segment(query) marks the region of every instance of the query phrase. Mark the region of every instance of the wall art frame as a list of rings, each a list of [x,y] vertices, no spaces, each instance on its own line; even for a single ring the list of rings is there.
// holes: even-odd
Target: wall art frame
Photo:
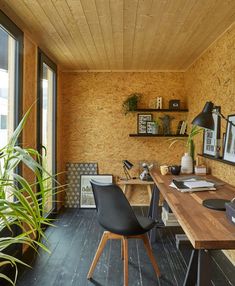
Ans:
[[[221,111],[221,107],[219,106],[215,106],[213,110],[214,128],[214,130],[206,129],[204,130],[203,135],[203,154],[215,157],[218,156],[219,152],[220,152],[221,144],[221,119],[218,113]]]
[[[80,196],[80,208],[96,208],[93,194],[90,182],[90,180],[94,180],[100,183],[108,184],[109,183],[113,183],[113,176],[110,174],[103,174],[99,175],[81,175],[81,179]]]
[[[223,153],[223,160],[233,163],[235,163],[235,126],[228,122],[227,123],[225,137],[225,141]],[[231,115],[230,114],[227,118],[230,122],[234,122],[232,123],[235,124],[235,114]]]
[[[140,134],[147,134],[147,121],[152,121],[153,119],[153,115],[151,113],[145,114],[142,113],[137,115],[137,133]]]

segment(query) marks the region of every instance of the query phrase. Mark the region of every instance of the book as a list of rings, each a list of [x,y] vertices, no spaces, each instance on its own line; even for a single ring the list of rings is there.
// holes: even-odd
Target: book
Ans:
[[[186,185],[184,181],[181,181],[173,180],[170,186],[176,189],[181,192],[188,192],[203,191],[207,191],[216,190],[215,186],[213,185],[209,185],[205,186],[204,187],[202,183],[198,184],[198,186],[197,187],[195,183],[193,186],[194,187],[189,188],[190,184],[188,184],[189,186]],[[192,180],[191,183],[193,183]],[[196,182],[195,180],[194,182]]]
[[[182,124],[180,131],[180,134],[185,134],[186,132],[187,126],[187,122],[185,121],[183,121]]]
[[[177,135],[181,134],[180,131],[181,133],[181,129],[183,122],[183,120],[179,121],[178,124],[176,133]]]

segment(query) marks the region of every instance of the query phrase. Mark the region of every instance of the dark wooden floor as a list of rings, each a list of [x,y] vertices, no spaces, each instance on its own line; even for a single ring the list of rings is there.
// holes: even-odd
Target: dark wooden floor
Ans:
[[[32,264],[33,268],[25,271],[20,277],[17,286],[84,286],[88,285],[107,286],[119,286],[123,285],[123,264],[120,255],[120,241],[112,241],[108,243],[94,273],[92,281],[88,281],[86,277],[89,267],[96,250],[103,231],[97,222],[95,210],[88,210],[66,209],[59,217],[55,228],[50,228],[46,231],[48,238],[48,244],[51,251],[50,255],[44,252],[40,252],[40,255],[35,258]],[[170,228],[158,229],[158,237],[157,242],[153,244],[153,250],[163,276],[159,280],[156,276],[146,254],[141,241],[137,240],[129,240],[129,286],[150,286],[152,285],[173,286],[182,285],[186,271],[186,266],[189,252],[184,251],[184,258],[181,252],[176,249],[174,235],[174,229]],[[213,270],[216,272],[214,286],[226,286],[231,285],[223,274],[219,274],[218,268]],[[136,208],[135,212],[146,214],[147,208]]]

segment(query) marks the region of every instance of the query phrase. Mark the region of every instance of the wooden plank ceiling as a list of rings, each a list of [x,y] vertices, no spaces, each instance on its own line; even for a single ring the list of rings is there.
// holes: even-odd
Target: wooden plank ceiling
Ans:
[[[42,48],[49,52],[58,63],[67,70],[186,70],[202,52],[226,30],[235,20],[235,0],[229,0],[19,0],[0,0],[3,10],[13,13],[20,19],[26,29],[36,38]]]

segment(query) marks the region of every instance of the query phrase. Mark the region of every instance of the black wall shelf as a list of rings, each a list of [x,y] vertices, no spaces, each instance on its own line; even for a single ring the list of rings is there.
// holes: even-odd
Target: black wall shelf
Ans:
[[[188,109],[181,109],[175,110],[177,109],[173,110],[175,109],[153,109],[149,108],[151,109],[137,109],[133,111],[136,112],[188,112]]]
[[[188,137],[188,135],[186,134],[178,134],[180,135],[174,134],[167,135],[159,134],[129,134],[130,137],[166,137],[164,138],[169,137]]]
[[[227,161],[223,159],[222,158],[222,157],[217,158],[206,154],[197,154],[198,156],[203,157],[207,159],[208,159],[220,162],[221,163],[233,166],[235,166],[235,163]]]

